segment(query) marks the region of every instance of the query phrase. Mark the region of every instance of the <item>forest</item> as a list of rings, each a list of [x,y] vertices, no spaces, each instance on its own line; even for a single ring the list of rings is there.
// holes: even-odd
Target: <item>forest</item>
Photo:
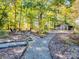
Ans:
[[[33,1],[29,0],[0,0],[0,29],[3,30],[11,30],[15,29],[17,31],[25,31],[29,30],[35,32],[39,32],[41,33],[50,31],[48,30],[53,30],[57,27],[63,24],[67,24],[73,26],[74,28],[74,29],[78,30],[78,26],[79,27],[77,22],[75,21],[78,20],[79,13],[78,8],[78,2],[74,0],[53,0],[55,1],[51,0],[31,0]]]
[[[0,59],[79,59],[79,0],[0,0]]]

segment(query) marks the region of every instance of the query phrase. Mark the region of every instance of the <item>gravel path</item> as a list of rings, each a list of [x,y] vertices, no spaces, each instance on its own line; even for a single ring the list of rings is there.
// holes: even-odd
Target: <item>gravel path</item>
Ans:
[[[31,35],[31,36],[33,40],[33,41],[29,43],[29,47],[28,50],[27,50],[22,58],[23,59],[52,59],[50,55],[49,48],[48,49],[48,44],[51,38],[52,38],[56,35],[52,34],[48,34],[46,37],[42,38],[35,36]]]

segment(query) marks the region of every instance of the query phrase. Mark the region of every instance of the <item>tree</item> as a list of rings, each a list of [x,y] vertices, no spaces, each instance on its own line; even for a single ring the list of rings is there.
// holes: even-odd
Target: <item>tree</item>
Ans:
[[[1,30],[3,28],[7,21],[7,17],[8,17],[6,10],[8,6],[5,2],[7,1],[5,0],[6,1],[1,1],[0,3],[2,4],[0,10],[1,10],[0,15],[0,24]],[[3,5],[3,3],[4,3],[4,4]]]

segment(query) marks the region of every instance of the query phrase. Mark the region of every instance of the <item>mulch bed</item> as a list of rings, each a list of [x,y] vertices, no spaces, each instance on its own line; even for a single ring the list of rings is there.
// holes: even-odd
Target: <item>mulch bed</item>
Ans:
[[[53,37],[49,43],[49,50],[52,57],[52,59],[79,59],[79,45],[75,45],[79,43],[78,40],[79,38],[79,34],[57,34],[54,38]],[[77,41],[78,43],[74,42]],[[65,38],[66,38],[66,39],[65,40]]]

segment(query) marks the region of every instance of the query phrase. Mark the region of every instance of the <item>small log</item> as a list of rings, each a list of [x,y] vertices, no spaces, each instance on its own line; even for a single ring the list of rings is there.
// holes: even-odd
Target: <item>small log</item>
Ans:
[[[5,42],[1,42],[0,45],[0,49],[8,48],[12,48],[16,47],[20,46],[18,47],[27,46],[28,45],[28,41],[26,40],[22,41],[17,41]]]

